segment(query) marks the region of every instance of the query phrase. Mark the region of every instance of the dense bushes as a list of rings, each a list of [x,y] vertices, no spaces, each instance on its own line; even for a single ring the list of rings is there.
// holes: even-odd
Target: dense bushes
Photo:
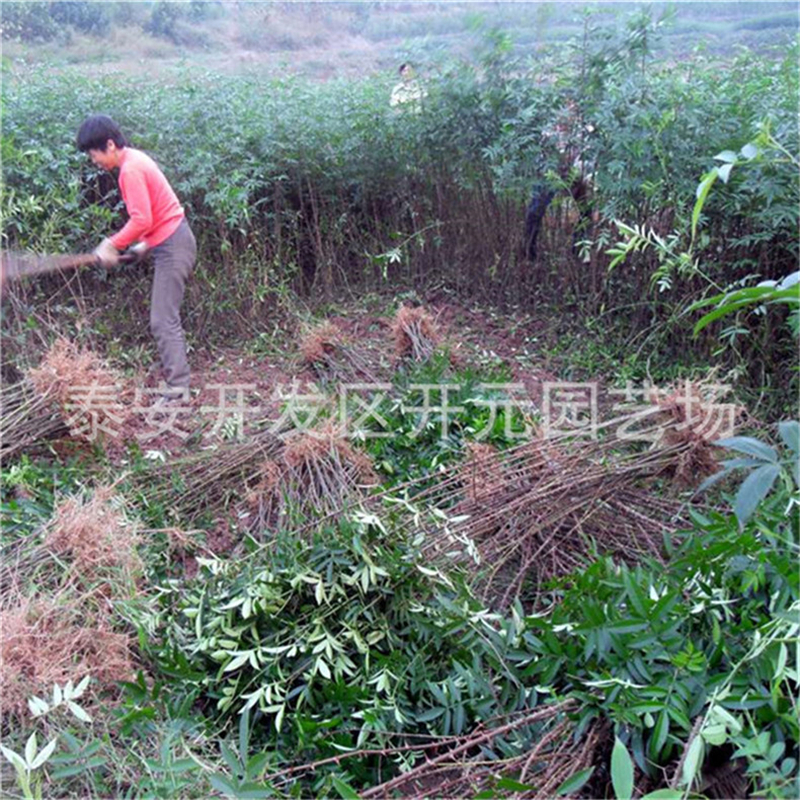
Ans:
[[[201,243],[200,267],[189,298],[202,323],[192,333],[202,339],[224,325],[250,332],[264,310],[264,292],[287,286],[304,295],[331,297],[343,285],[364,290],[438,284],[488,300],[530,306],[559,299],[590,315],[603,308],[628,307],[630,334],[661,325],[663,349],[681,347],[686,328],[675,324],[676,314],[708,284],[697,276],[679,276],[671,290],[643,303],[657,261],[648,254],[608,274],[606,249],[617,234],[613,219],[652,225],[661,235],[688,230],[697,182],[721,150],[736,150],[752,139],[759,124],[767,123],[788,154],[798,153],[794,103],[798,88],[796,48],[775,62],[743,53],[725,68],[699,57],[677,67],[657,68],[649,61],[647,44],[656,33],[646,16],[612,46],[600,34],[575,49],[572,64],[523,66],[502,34],[492,32],[476,62],[430,66],[423,113],[395,113],[388,107],[388,86],[382,78],[312,84],[293,78],[268,81],[193,73],[172,84],[131,82],[121,76],[87,81],[50,77],[4,82],[6,114],[2,137],[5,239],[8,247],[58,250],[87,249],[116,221],[119,198],[110,175],[98,176],[71,144],[83,116],[99,110],[116,116],[135,144],[153,153],[178,191]],[[694,255],[702,260],[706,276],[722,287],[746,278],[782,278],[797,261],[796,214],[798,191],[795,167],[789,161],[753,162],[708,198]],[[543,135],[569,101],[576,101],[593,133],[586,136],[584,160],[593,173],[596,226],[578,252],[571,251],[567,196],[558,199],[545,226],[537,264],[526,261],[522,219],[533,180],[545,174],[555,178],[559,155],[554,137]],[[103,289],[109,305],[127,314],[129,291],[116,280]]]

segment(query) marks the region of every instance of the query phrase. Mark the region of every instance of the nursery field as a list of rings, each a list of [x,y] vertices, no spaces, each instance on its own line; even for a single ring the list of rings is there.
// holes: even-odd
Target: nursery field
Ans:
[[[65,60],[69,37],[92,36],[93,4],[77,3],[12,18],[40,31],[38,42],[19,32],[3,70],[0,452],[0,726],[2,795],[25,798],[491,798],[793,798],[800,795],[798,686],[800,665],[800,434],[797,351],[800,336],[798,42],[765,34],[786,24],[784,7],[758,17],[759,47],[665,55],[665,26],[651,9],[613,22],[590,14],[530,60],[506,26],[476,25],[457,48],[410,47],[421,92],[413,103],[389,105],[393,83],[379,57],[351,70],[214,69],[197,61],[144,75],[126,55],[115,72]],[[54,256],[87,253],[128,218],[114,175],[100,171],[74,146],[77,127],[96,111],[112,115],[135,145],[155,157],[182,202],[199,247],[182,310],[192,372],[191,391],[166,409],[153,405],[163,377],[148,322],[153,264],[43,271]],[[150,25],[148,36],[222,34],[237,19],[190,2],[181,18],[112,4],[108,24]],[[461,30],[460,9],[434,10],[442,37]],[[362,39],[381,38],[374,10],[359,13]],[[399,8],[390,30],[412,35],[415,16]],[[56,49],[58,68],[36,69],[37,58]]]

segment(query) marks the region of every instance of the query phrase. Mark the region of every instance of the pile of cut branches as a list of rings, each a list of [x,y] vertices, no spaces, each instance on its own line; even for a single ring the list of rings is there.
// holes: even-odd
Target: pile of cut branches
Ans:
[[[515,715],[510,719],[500,720],[493,726],[481,724],[463,736],[440,742],[418,766],[362,793],[364,800],[402,796],[407,798],[444,797],[471,797],[480,792],[496,791],[498,782],[505,777],[513,779],[518,788],[522,783],[536,788],[513,796],[532,798],[551,798],[566,779],[591,765],[601,737],[599,725],[592,726],[579,741],[574,740],[574,725],[565,715],[574,705],[574,700],[566,700]],[[520,748],[514,746],[515,736],[525,738],[526,733],[532,740],[523,753],[500,759],[487,757],[487,752],[503,752]]]
[[[338,513],[365,495],[365,490],[378,483],[369,457],[353,448],[339,430],[329,424],[320,429],[299,433],[287,438],[285,446],[275,458],[266,460],[261,467],[261,477],[247,495],[247,502],[255,515],[252,525],[258,529],[273,528],[292,522],[293,526],[307,527],[310,519]]]
[[[664,534],[677,530],[684,522],[682,502],[656,494],[647,488],[654,479],[682,481],[687,473],[696,481],[718,469],[711,442],[695,431],[689,432],[668,406],[653,408],[659,434],[657,445],[645,450],[610,435],[596,441],[577,441],[568,437],[538,438],[503,452],[484,445],[470,445],[466,461],[441,472],[438,484],[413,495],[416,509],[434,502],[446,519],[427,528],[424,548],[432,559],[462,560],[472,564],[487,597],[499,608],[506,608],[520,595],[536,597],[540,583],[580,567],[592,555],[598,552],[631,561],[645,553],[660,558]],[[607,423],[608,427],[638,420],[637,414]],[[409,483],[399,490],[413,489]]]
[[[116,429],[127,419],[129,412],[123,396],[122,379],[93,352],[79,348],[67,339],[60,338],[48,350],[38,367],[31,369],[24,380],[3,390],[0,396],[0,427],[2,431],[2,455],[6,457],[17,454],[39,441],[65,431],[77,439],[92,440],[110,428]]]
[[[301,360],[307,366],[314,370],[319,377],[344,382],[359,380],[371,383],[376,383],[375,369],[368,351],[356,348],[346,340],[342,332],[332,323],[326,322],[318,326],[307,329],[301,338],[299,346]]]
[[[419,362],[428,360],[432,355],[440,339],[434,319],[426,309],[422,307],[402,306],[397,312],[391,326],[392,333],[394,337],[396,355],[401,358],[410,358]]]

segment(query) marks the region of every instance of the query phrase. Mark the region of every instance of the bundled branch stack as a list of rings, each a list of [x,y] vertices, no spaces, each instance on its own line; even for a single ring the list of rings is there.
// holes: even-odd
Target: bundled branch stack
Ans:
[[[23,381],[5,389],[0,394],[2,441],[2,456],[8,457],[16,454],[44,439],[67,432],[75,438],[87,440],[99,434],[110,424],[118,426],[128,418],[129,410],[124,400],[122,379],[93,352],[79,348],[71,341],[60,337],[51,347],[37,367],[31,370]]]
[[[439,336],[434,319],[426,309],[420,306],[416,307],[402,306],[396,314],[392,324],[392,333],[394,338],[396,355],[401,358],[410,358],[416,361],[427,361],[433,353],[439,340]]]
[[[277,457],[284,447],[282,437],[267,431],[255,435],[245,442],[225,444],[156,466],[135,476],[133,482],[145,505],[165,508],[173,517],[183,521],[191,521],[203,514],[221,514],[232,499],[241,497],[243,488],[258,482],[262,477],[263,461]]]
[[[0,388],[0,456],[5,459],[15,456],[41,441],[68,433],[68,429],[59,410],[52,401],[50,394],[39,394],[30,380],[24,380],[18,383]]]
[[[368,353],[362,349],[358,349],[348,342],[340,330],[333,323],[327,322],[307,330],[300,341],[300,355],[304,364],[314,370],[319,377],[346,382],[361,381],[373,383],[377,382],[375,370]]]
[[[416,767],[362,793],[364,800],[401,796],[407,798],[446,797],[471,797],[481,792],[494,792],[499,779],[509,777],[532,788],[513,796],[528,798],[551,798],[567,778],[592,764],[597,750],[603,740],[601,725],[592,725],[578,741],[574,737],[574,724],[565,716],[573,707],[575,701],[563,701],[521,713],[510,719],[500,720],[492,727],[480,725],[463,736],[451,741],[445,740]],[[499,759],[487,759],[487,751],[504,752],[511,749],[524,750],[521,754]],[[520,748],[519,743],[532,741],[528,744]]]
[[[54,683],[77,682],[90,675],[101,689],[114,689],[121,680],[130,680],[134,672],[131,639],[115,616],[116,601],[130,598],[136,590],[135,581],[142,568],[136,551],[138,525],[131,521],[113,487],[100,487],[90,497],[71,497],[56,506],[53,517],[33,543],[26,538],[4,548],[0,573],[0,711],[18,716],[27,713],[27,698],[50,694]]]
[[[470,445],[466,461],[441,473],[440,483],[415,495],[415,504],[421,508],[433,501],[449,518],[446,523],[435,524],[426,531],[425,550],[432,559],[456,559],[472,564],[488,601],[504,609],[519,595],[535,597],[540,583],[578,568],[591,554],[598,552],[629,560],[645,554],[660,558],[664,533],[683,525],[681,502],[656,495],[646,487],[655,478],[681,480],[690,468],[695,483],[718,468],[710,441],[696,432],[686,433],[680,417],[667,406],[654,408],[661,439],[650,449],[635,448],[611,435],[597,442],[538,438],[510,450],[497,451],[485,445]],[[637,420],[632,416],[615,420],[616,425]]]
[[[329,425],[317,430],[297,434],[287,439],[286,446],[276,458],[268,460],[261,466],[261,477],[247,496],[248,505],[255,513],[254,525],[260,529],[272,528],[292,522],[295,528],[308,526],[308,519],[337,513],[364,496],[365,492],[378,482],[369,457],[353,448],[337,429]]]

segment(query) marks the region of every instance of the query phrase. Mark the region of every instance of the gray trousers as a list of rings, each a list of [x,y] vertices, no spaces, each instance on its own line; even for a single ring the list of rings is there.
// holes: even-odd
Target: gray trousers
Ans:
[[[155,271],[152,288],[150,316],[150,328],[156,342],[167,385],[170,389],[183,390],[189,387],[190,372],[186,352],[185,336],[181,322],[180,309],[184,297],[185,283],[194,266],[196,258],[196,240],[185,218],[174,233],[161,244],[152,249]]]

